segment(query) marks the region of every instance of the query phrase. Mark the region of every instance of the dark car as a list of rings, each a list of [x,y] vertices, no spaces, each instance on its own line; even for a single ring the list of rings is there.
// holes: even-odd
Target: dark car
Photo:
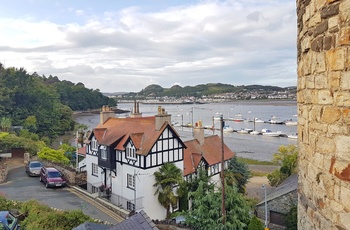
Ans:
[[[44,183],[45,183],[46,188],[51,187],[63,187],[66,185],[66,181],[64,177],[61,172],[57,169],[53,167],[42,167],[40,174],[39,180]]]
[[[40,161],[30,161],[26,164],[25,168],[26,172],[29,176],[40,176],[40,171],[43,165],[42,164]]]
[[[10,212],[8,211],[0,211],[0,229],[9,230],[19,230],[20,228],[18,219]]]

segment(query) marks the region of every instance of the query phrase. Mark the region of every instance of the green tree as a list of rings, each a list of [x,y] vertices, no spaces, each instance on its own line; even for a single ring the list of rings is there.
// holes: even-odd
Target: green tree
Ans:
[[[156,183],[152,186],[156,187],[156,190],[155,195],[158,195],[158,200],[161,205],[166,209],[166,218],[169,219],[171,214],[170,209],[171,205],[176,205],[178,197],[177,196],[174,192],[174,187],[182,182],[182,171],[172,163],[167,162],[163,166],[159,168],[159,170],[154,173]]]
[[[71,162],[70,161],[65,155],[65,151],[63,149],[55,150],[48,147],[45,147],[38,152],[38,157],[41,159],[63,164],[67,165]]]
[[[286,226],[288,230],[297,230],[298,228],[297,224],[298,222],[298,214],[297,207],[296,205],[292,207],[291,208],[287,214],[285,216]]]
[[[1,126],[2,131],[7,132],[9,131],[12,125],[11,119],[7,117],[2,117],[1,120],[0,124]]]
[[[36,133],[38,129],[37,124],[37,120],[35,116],[28,116],[25,120],[23,126],[24,128],[29,130],[30,132],[35,133]]]
[[[249,225],[248,226],[248,230],[264,230],[264,226],[262,222],[255,216],[253,216],[250,221]]]
[[[294,145],[290,145],[286,146],[280,146],[278,150],[278,153],[273,154],[273,162],[281,166],[280,167],[280,168],[267,175],[270,185],[272,186],[276,186],[283,182],[283,180],[290,176],[292,174],[296,172],[297,166],[298,150],[296,146]]]
[[[229,161],[228,165],[228,169],[225,172],[225,178],[228,185],[231,185],[236,184],[237,187],[239,192],[243,194],[245,193],[245,186],[251,176],[248,166],[244,163],[238,161],[236,156],[235,156]]]
[[[182,213],[186,216],[186,222],[192,229],[233,229],[242,230],[247,228],[250,218],[250,206],[242,194],[238,193],[237,188],[233,186],[226,186],[225,193],[226,194],[225,201],[226,219],[224,225],[223,222],[221,212],[220,213],[222,203],[221,200],[221,190],[215,191],[215,189],[206,189],[206,184],[200,181],[198,189],[190,194],[193,197],[191,210]]]
[[[203,182],[204,186],[206,190],[213,189],[214,189],[214,184],[210,181],[210,177],[207,175],[207,171],[201,168],[198,168],[200,169],[196,172],[196,176],[189,180],[188,181],[182,180],[177,191],[178,197],[179,195],[180,210],[188,210],[188,203],[192,198],[194,198],[189,195],[190,192],[194,192],[198,189],[200,182]]]

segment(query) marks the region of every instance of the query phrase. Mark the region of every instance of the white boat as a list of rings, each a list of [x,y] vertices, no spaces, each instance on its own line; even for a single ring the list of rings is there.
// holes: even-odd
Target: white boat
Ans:
[[[283,133],[279,132],[272,132],[271,130],[267,129],[263,129],[262,131],[262,135],[265,136],[276,137],[278,137]]]
[[[286,121],[285,120],[285,125],[290,126],[295,126],[299,123],[298,122],[291,119]]]
[[[238,122],[244,122],[245,119],[243,118],[242,114],[239,113],[234,116],[236,117],[232,117],[228,119],[231,121]]]
[[[242,130],[238,130],[237,133],[243,134],[247,134],[250,132],[246,129],[240,129]]]
[[[232,132],[235,130],[233,128],[227,125],[226,124],[223,128],[223,132]]]
[[[293,139],[297,139],[298,137],[297,133],[295,134],[291,134],[286,137]]]
[[[254,122],[257,123],[264,123],[264,121],[258,118],[255,118]]]
[[[266,123],[275,124],[283,124],[284,122],[280,120],[275,116],[272,116],[271,119],[268,119],[270,120]]]
[[[260,135],[262,133],[260,132],[255,130],[253,131],[252,131],[248,134],[255,135]]]

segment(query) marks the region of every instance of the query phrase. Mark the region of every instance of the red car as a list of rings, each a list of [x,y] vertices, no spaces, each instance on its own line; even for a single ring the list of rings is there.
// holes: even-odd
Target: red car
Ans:
[[[67,183],[64,177],[60,171],[53,167],[42,167],[40,174],[39,181],[45,183],[46,188],[53,187],[64,187],[66,184]]]

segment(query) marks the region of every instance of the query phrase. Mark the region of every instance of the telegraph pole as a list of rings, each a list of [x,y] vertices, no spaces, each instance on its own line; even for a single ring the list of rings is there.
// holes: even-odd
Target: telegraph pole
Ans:
[[[220,115],[220,119],[221,127],[220,132],[221,130],[221,148],[222,152],[221,161],[221,177],[222,195],[222,223],[225,224],[226,220],[225,200],[225,188],[224,171],[224,143],[223,132],[224,124],[223,115]]]

